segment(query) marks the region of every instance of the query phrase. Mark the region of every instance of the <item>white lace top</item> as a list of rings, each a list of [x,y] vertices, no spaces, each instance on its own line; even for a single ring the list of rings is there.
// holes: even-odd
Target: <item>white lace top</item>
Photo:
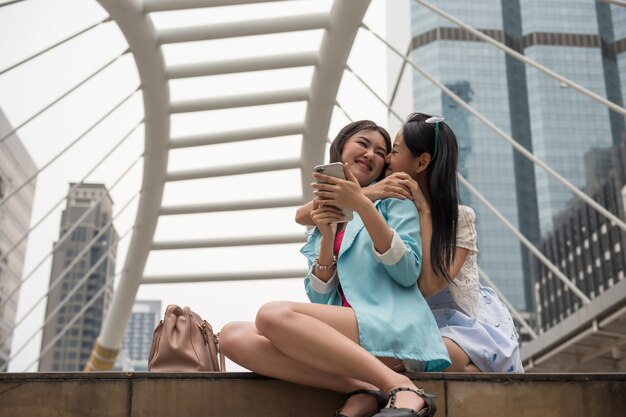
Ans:
[[[471,317],[476,317],[478,303],[479,289],[479,276],[477,262],[477,256],[478,252],[475,222],[476,217],[473,209],[467,206],[459,205],[459,215],[457,227],[457,247],[469,249],[469,253],[457,276],[454,280],[454,284],[450,284],[448,287],[456,304],[460,307]]]

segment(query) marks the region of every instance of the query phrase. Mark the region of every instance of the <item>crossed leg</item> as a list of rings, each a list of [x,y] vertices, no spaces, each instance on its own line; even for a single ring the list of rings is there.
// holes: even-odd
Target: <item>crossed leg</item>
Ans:
[[[274,302],[263,306],[257,315],[253,331],[250,324],[234,323],[226,325],[222,331],[221,343],[224,353],[236,362],[255,372],[298,383],[343,392],[361,388],[372,389],[379,388],[386,392],[398,386],[413,387],[409,378],[393,371],[359,345],[358,328],[353,310],[349,308],[308,303]],[[400,392],[397,397],[396,406],[418,410],[424,406],[424,401],[410,392]]]
[[[326,373],[295,360],[276,349],[268,339],[258,332],[254,323],[248,322],[230,322],[222,329],[220,337],[220,348],[225,355],[238,364],[257,373],[296,383],[302,384],[344,393],[359,389],[377,390],[379,388],[365,382],[354,379]],[[359,395],[348,398],[342,409],[342,414],[349,416],[363,416],[378,408],[376,401],[372,395]]]

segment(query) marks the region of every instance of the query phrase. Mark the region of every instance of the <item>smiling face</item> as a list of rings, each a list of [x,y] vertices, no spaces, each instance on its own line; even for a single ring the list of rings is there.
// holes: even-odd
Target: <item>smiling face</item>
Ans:
[[[361,130],[352,136],[346,141],[342,151],[341,158],[343,163],[349,163],[350,170],[357,179],[361,186],[366,186],[378,178],[383,170],[385,163],[385,157],[387,153],[387,148],[386,141],[380,133],[374,130]]]
[[[400,130],[395,137],[392,150],[387,157],[388,168],[386,172],[386,176],[396,172],[403,172],[409,174],[412,178],[416,179],[419,165],[419,158],[414,155],[406,145],[403,137],[402,130]]]

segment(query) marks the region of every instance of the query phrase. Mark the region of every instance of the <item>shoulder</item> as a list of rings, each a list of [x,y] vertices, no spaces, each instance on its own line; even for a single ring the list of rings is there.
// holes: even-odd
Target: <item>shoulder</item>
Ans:
[[[384,198],[386,199],[379,200],[375,203],[379,211],[395,211],[411,213],[417,213],[417,209],[414,204],[412,200],[407,199],[389,198]]]
[[[476,216],[474,211],[471,207],[464,205],[459,205],[458,208],[458,223],[461,224],[471,224],[475,223]]]

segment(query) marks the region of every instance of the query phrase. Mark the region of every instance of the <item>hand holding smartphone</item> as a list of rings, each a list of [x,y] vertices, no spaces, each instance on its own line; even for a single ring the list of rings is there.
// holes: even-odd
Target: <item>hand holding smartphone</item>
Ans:
[[[336,162],[334,163],[318,165],[314,167],[314,172],[316,172],[344,180],[346,180],[343,164],[340,162]],[[342,219],[332,223],[341,223],[350,221],[353,217],[352,211],[348,210],[341,210],[343,214]],[[326,182],[318,179],[315,181],[322,184],[326,184]]]

